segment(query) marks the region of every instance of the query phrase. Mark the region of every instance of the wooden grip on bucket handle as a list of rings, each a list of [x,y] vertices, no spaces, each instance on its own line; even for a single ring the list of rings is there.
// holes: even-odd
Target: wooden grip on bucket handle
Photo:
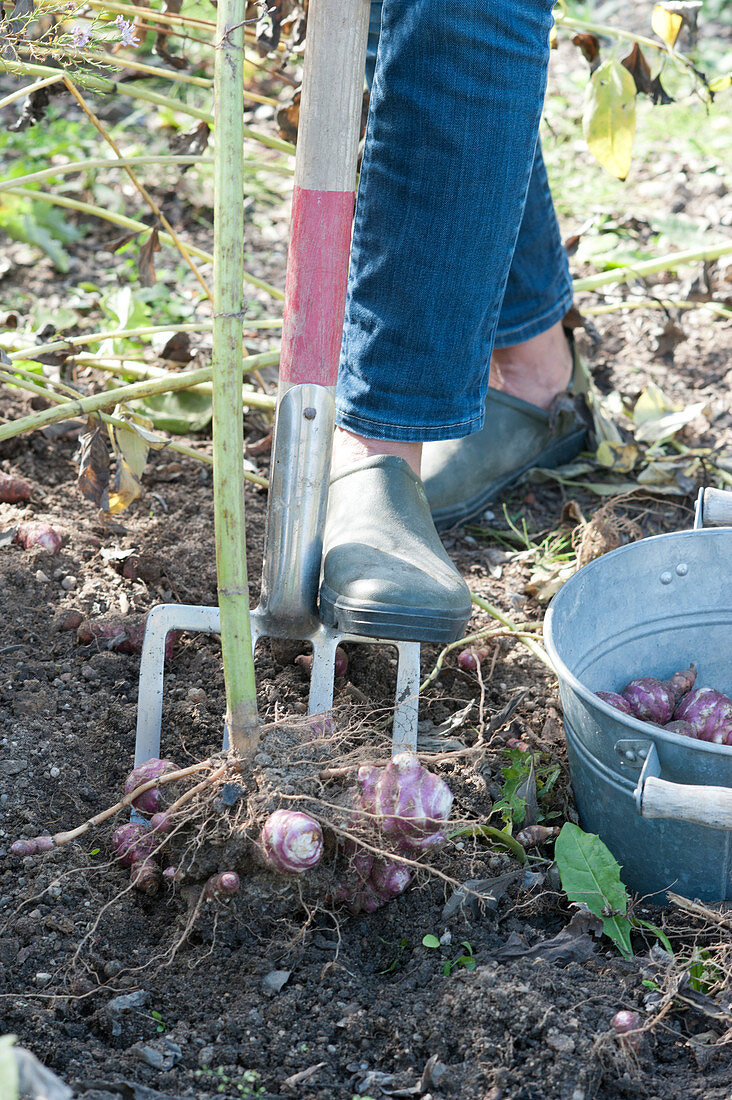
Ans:
[[[707,526],[732,526],[732,492],[713,488],[705,488],[700,491],[697,503],[697,512],[696,527]]]
[[[732,829],[732,789],[726,787],[678,784],[649,775],[643,783],[640,799],[640,815],[647,818],[669,818],[696,824],[725,829]]]

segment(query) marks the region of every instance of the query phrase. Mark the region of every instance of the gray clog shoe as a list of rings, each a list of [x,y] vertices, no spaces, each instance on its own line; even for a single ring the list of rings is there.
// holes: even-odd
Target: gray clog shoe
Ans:
[[[422,483],[403,459],[391,456],[377,456],[358,463],[337,474],[331,481],[323,553],[323,570],[320,594],[320,615],[324,623],[346,632],[393,639],[448,643],[462,636],[471,612],[470,591],[446,553],[435,530]]]
[[[581,393],[586,387],[582,374],[585,369],[575,351],[575,371],[570,389],[556,399],[551,410],[547,411],[490,387],[487,392],[485,426],[478,432],[459,439],[425,443],[422,454],[422,478],[436,528],[445,529],[474,517],[529,470],[535,467],[555,468],[571,461],[586,445],[589,417]]]

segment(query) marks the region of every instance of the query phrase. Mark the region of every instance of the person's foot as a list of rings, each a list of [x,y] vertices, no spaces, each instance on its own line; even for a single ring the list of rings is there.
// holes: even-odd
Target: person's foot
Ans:
[[[471,614],[470,591],[445,552],[433,523],[422,483],[404,455],[377,453],[345,465],[339,443],[336,469],[331,481],[323,551],[323,569],[320,593],[320,614],[323,622],[344,632],[391,639],[446,643],[459,639]],[[353,456],[354,444],[348,441],[349,454]],[[373,441],[362,441],[365,450]]]
[[[561,321],[544,332],[520,344],[494,349],[491,361],[490,377],[492,388],[511,395],[545,410],[549,409],[554,399],[570,385],[574,366],[572,350]]]
[[[361,436],[336,426],[333,443],[333,454],[331,466],[332,475],[365,459],[382,455],[390,455],[404,459],[416,475],[420,477],[422,443],[378,440]]]
[[[581,397],[571,392],[573,377],[582,369],[576,349],[569,344],[560,325],[519,346],[495,350],[491,365],[491,385],[487,392],[485,425],[481,431],[460,439],[424,444],[421,471],[434,522],[439,530],[465,521],[476,515],[534,466],[553,468],[571,461],[585,445],[587,436],[587,416]],[[570,391],[565,402],[560,397]]]

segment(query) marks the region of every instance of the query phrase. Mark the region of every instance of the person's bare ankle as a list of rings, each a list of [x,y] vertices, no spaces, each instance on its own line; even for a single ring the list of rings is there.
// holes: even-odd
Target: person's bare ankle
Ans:
[[[335,473],[364,459],[378,455],[391,455],[403,458],[418,477],[420,476],[422,443],[391,441],[367,438],[338,427],[335,428],[331,469]]]
[[[551,328],[527,341],[512,346],[495,349],[491,360],[490,385],[494,388],[519,398],[544,409],[548,409],[557,395],[566,389],[571,380],[573,364],[571,349],[560,321]]]

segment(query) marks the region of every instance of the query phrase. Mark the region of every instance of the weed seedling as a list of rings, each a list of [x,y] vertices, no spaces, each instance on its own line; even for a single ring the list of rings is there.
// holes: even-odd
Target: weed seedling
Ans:
[[[471,945],[468,941],[462,941],[459,945],[465,951],[453,959],[444,959],[442,965],[443,974],[448,977],[453,970],[462,968],[468,970],[474,970],[477,965],[477,961],[473,953]],[[434,950],[440,950],[443,946],[438,937],[432,934],[426,934],[422,940],[422,944],[429,949]]]

